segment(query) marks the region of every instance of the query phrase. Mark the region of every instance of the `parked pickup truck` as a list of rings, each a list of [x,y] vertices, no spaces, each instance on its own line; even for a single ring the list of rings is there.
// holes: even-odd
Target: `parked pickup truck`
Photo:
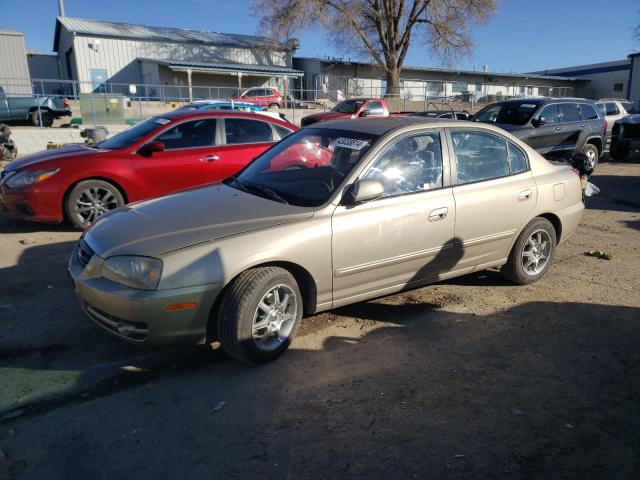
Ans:
[[[1,86],[0,88],[0,121],[25,120],[29,120],[35,126],[40,126],[42,121],[42,126],[50,127],[55,119],[65,116],[71,115],[67,99],[44,96],[40,97],[24,96],[20,97],[14,96],[7,96]],[[38,106],[40,107],[40,114],[38,113]]]
[[[309,115],[302,118],[301,123],[302,127],[315,123],[332,120],[345,119],[363,117],[388,117],[390,116],[387,104],[384,99],[361,98],[351,99],[340,102],[330,111]]]

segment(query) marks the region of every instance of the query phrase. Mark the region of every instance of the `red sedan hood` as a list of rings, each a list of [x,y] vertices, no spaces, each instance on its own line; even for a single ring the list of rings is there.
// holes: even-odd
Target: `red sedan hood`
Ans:
[[[340,113],[338,112],[328,111],[305,116],[304,118],[312,121],[313,122],[320,122],[339,119],[351,118],[353,116],[350,114]]]
[[[105,153],[101,150],[89,148],[81,144],[68,144],[60,148],[47,150],[23,157],[10,163],[6,168],[7,171],[11,171],[21,169],[25,167],[33,167],[39,164],[53,160],[64,159],[72,157],[91,155]]]

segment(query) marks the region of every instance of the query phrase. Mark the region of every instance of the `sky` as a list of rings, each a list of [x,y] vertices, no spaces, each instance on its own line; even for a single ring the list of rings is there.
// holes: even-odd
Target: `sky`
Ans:
[[[482,69],[483,64],[496,72],[524,72],[584,64],[624,59],[627,55],[640,49],[640,41],[632,39],[632,31],[635,25],[640,24],[640,0],[499,0],[498,11],[487,24],[474,27],[472,32],[475,48],[472,56],[458,59],[452,67],[466,69]],[[151,25],[256,35],[260,34],[258,20],[251,11],[252,0],[104,0],[100,2],[84,0],[65,0],[66,15],[72,17],[137,23]],[[0,27],[24,32],[27,49],[45,52],[52,51],[55,21],[58,10],[57,0],[0,0]],[[353,53],[342,51],[319,31],[310,30],[296,36],[300,39],[299,56],[318,57],[330,56],[355,59]],[[405,61],[406,66],[443,67],[440,59],[433,56],[427,47],[419,41],[419,34],[412,37],[413,44]]]

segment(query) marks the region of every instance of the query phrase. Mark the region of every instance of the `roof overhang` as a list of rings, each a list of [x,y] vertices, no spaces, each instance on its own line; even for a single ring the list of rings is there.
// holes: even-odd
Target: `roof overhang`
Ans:
[[[243,75],[273,77],[289,77],[296,78],[304,76],[304,72],[287,67],[267,65],[253,65],[229,63],[182,62],[178,61],[147,59],[139,59],[142,61],[153,62],[167,67],[173,71],[184,72],[216,74]]]

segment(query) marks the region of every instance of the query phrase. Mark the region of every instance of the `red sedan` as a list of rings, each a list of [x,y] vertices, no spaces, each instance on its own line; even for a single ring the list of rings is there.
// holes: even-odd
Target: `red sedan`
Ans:
[[[298,128],[291,124],[265,115],[226,111],[188,112],[181,111],[150,118],[123,132],[93,147],[76,144],[38,153],[13,162],[0,174],[0,202],[8,218],[57,223],[67,219],[81,229],[85,229],[100,215],[124,204],[223,179],[234,174],[274,143]],[[306,163],[306,158],[295,161]]]
[[[262,87],[258,88],[251,88],[246,90],[240,95],[231,99],[235,101],[240,101],[253,104],[259,106],[268,108],[271,110],[276,110],[283,107],[283,99],[277,89],[272,87]]]

